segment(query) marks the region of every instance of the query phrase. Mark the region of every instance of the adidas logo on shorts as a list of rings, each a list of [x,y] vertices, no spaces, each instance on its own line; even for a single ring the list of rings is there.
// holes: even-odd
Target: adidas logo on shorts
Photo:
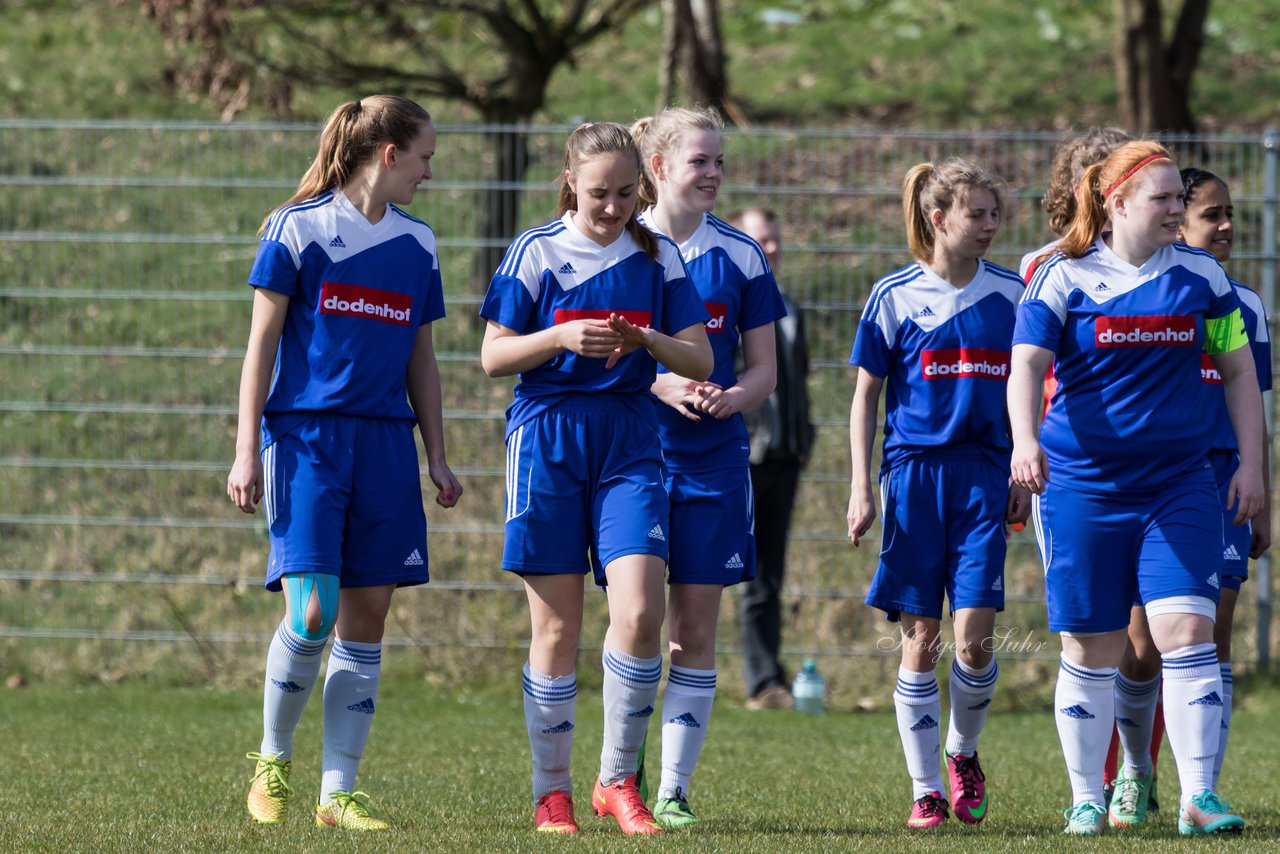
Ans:
[[[1081,705],[1077,704],[1072,706],[1058,710],[1063,714],[1071,718],[1083,720],[1093,719],[1097,716],[1089,712]]]
[[[727,569],[740,569],[744,568],[744,563],[739,553],[735,553],[723,566]]]
[[[358,703],[347,706],[348,710],[371,715],[375,712],[375,705],[372,699],[366,698]]]
[[[1214,572],[1207,580],[1208,584],[1216,589],[1220,589],[1220,583],[1218,573]]]
[[[344,242],[340,236],[336,236],[328,243],[329,247],[334,248],[347,248]]]
[[[565,262],[557,271],[558,274],[563,275],[573,275],[577,272],[574,268],[571,263]]]
[[[696,720],[691,713],[686,712],[669,720],[668,723],[682,726],[690,728],[701,728],[701,724]]]
[[[997,578],[990,587],[991,591],[1003,592],[1003,582],[1002,578]]]
[[[411,554],[404,560],[403,565],[406,566],[420,566],[424,564],[424,561],[418,549],[415,548]]]
[[[648,538],[666,542],[666,539],[660,524],[656,524],[648,533]]]
[[[1238,561],[1242,559],[1240,554],[1234,545],[1230,545],[1223,551],[1223,559],[1226,560]]]

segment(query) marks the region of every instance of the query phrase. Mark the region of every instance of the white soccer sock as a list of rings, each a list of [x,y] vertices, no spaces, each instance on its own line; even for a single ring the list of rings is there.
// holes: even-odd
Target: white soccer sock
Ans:
[[[1220,663],[1220,670],[1222,681],[1222,699],[1223,703],[1218,752],[1215,762],[1213,779],[1215,793],[1217,790],[1228,741],[1233,700],[1233,683],[1232,666],[1230,662]]]
[[[897,685],[893,695],[897,721],[908,771],[913,783],[913,801],[932,792],[947,793],[940,771],[940,730],[941,704],[935,671],[918,673],[900,666]]]
[[[1124,753],[1123,774],[1130,777],[1147,772],[1151,769],[1151,742],[1156,709],[1160,696],[1160,676],[1145,682],[1131,681],[1118,672],[1115,684],[1115,707],[1116,725]]]
[[[523,670],[523,691],[525,716],[532,757],[534,802],[555,790],[571,794],[570,763],[575,720],[576,672],[554,678],[531,670],[526,661]]]
[[[980,733],[983,729],[998,677],[998,666],[994,658],[983,668],[974,669],[965,664],[957,657],[953,660],[949,681],[950,713],[948,733],[946,741],[946,752],[951,755],[972,756],[977,750]]]
[[[380,672],[381,643],[361,643],[336,639],[330,653],[324,691],[324,723],[320,804],[328,803],[334,792],[352,792],[359,764],[367,740],[376,706]]]
[[[278,754],[291,759],[293,735],[319,674],[323,651],[327,640],[311,641],[296,635],[283,620],[273,638],[268,651],[264,684],[264,731],[261,749],[262,755],[273,756]]]
[[[1072,807],[1085,802],[1104,804],[1103,775],[1106,755],[1115,719],[1115,688],[1116,668],[1090,669],[1070,662],[1062,656],[1054,697],[1055,717],[1073,794]]]
[[[671,664],[662,709],[662,770],[658,794],[658,798],[674,798],[682,791],[687,794],[690,779],[702,748],[715,696],[717,671],[687,668]]]
[[[600,780],[606,786],[636,774],[638,769],[638,751],[646,735],[649,717],[653,714],[662,668],[661,655],[648,659],[636,658],[606,646],[603,653],[604,738],[601,755]]]
[[[1219,745],[1223,706],[1222,695],[1223,686],[1215,645],[1208,643],[1178,649],[1163,655],[1164,703],[1166,730],[1177,764],[1183,804],[1203,790],[1213,790],[1213,771]]]

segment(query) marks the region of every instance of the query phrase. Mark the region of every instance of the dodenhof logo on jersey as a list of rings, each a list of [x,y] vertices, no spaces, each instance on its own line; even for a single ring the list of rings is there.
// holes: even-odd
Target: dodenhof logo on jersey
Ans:
[[[1202,382],[1206,384],[1223,384],[1222,376],[1213,361],[1212,357],[1205,353],[1201,353],[1201,372]]]
[[[727,309],[727,304],[721,303],[710,303],[705,303],[705,307],[710,317],[705,327],[707,333],[723,333],[726,327]]]
[[[1193,346],[1197,344],[1196,318],[1191,315],[1151,315],[1147,316],[1099,316],[1095,323],[1095,341],[1097,347]]]
[[[324,282],[321,289],[320,312],[326,314],[366,318],[401,326],[408,326],[410,322],[413,296],[374,288],[330,282]]]
[[[1010,367],[1010,353],[1006,351],[977,348],[925,350],[921,353],[922,374],[926,380],[969,378],[983,378],[1007,381]]]
[[[623,317],[636,327],[649,327],[652,322],[652,312],[626,309],[613,310],[609,309],[555,309],[553,317],[556,325],[578,320],[607,320],[612,313]]]

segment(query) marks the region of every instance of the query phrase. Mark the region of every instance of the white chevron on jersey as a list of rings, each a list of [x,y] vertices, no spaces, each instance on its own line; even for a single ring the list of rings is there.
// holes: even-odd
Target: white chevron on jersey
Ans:
[[[690,237],[680,245],[680,251],[687,266],[705,253],[718,248],[726,254],[747,280],[754,279],[768,271],[768,264],[758,244],[744,233],[710,214],[704,214],[703,221]],[[640,222],[656,233],[661,234],[651,221],[648,211],[640,215]]]
[[[567,212],[561,218],[523,233],[512,247],[495,275],[519,278],[534,301],[540,298],[543,273],[550,273],[564,291],[569,291],[587,282],[643,249],[627,230],[607,247],[600,246],[582,233],[572,221],[572,212]],[[685,274],[678,249],[670,240],[659,236],[659,260],[669,278],[683,278]]]
[[[310,200],[284,207],[271,215],[263,240],[274,240],[286,247],[296,267],[301,267],[301,254],[311,243],[319,246],[335,264],[401,235],[409,235],[419,242],[435,262],[433,269],[438,269],[436,237],[428,225],[390,204],[379,223],[371,224],[342,192],[329,192]]]
[[[888,345],[894,341],[901,326],[909,320],[926,332],[934,330],[983,299],[994,294],[1005,297],[1015,306],[1022,295],[1023,283],[1012,272],[980,260],[978,271],[968,285],[958,289],[925,266],[917,263],[881,280],[875,285],[864,313],[864,320],[876,323]]]

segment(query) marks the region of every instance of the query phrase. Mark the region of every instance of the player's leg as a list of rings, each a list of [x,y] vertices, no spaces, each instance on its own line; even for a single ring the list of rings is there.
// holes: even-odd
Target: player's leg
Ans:
[[[1231,656],[1231,642],[1236,604],[1239,596],[1239,585],[1242,579],[1237,576],[1224,576],[1214,626],[1214,641],[1217,648],[1222,682],[1222,723],[1217,756],[1214,768],[1214,790],[1217,791],[1228,740],[1233,702],[1233,678]]]
[[[1161,660],[1150,633],[1144,608],[1134,607],[1131,612],[1126,648],[1116,680],[1115,715],[1119,742],[1123,750],[1123,763],[1112,780],[1113,792],[1108,808],[1108,822],[1113,827],[1128,827],[1147,821],[1150,796],[1155,776],[1151,747],[1161,687]]]
[[[912,786],[912,807],[907,823],[908,828],[923,829],[938,826],[945,821],[947,813],[944,785],[940,768],[941,701],[936,676],[940,620],[936,617],[903,612],[902,617],[902,655],[896,688],[893,696],[898,729]]]
[[[958,819],[967,823],[977,823],[985,818],[988,806],[985,779],[978,757],[978,743],[994,693],[999,670],[992,646],[996,609],[992,607],[964,607],[954,612],[954,628],[957,646],[949,678],[950,716],[945,750],[951,806]]]

